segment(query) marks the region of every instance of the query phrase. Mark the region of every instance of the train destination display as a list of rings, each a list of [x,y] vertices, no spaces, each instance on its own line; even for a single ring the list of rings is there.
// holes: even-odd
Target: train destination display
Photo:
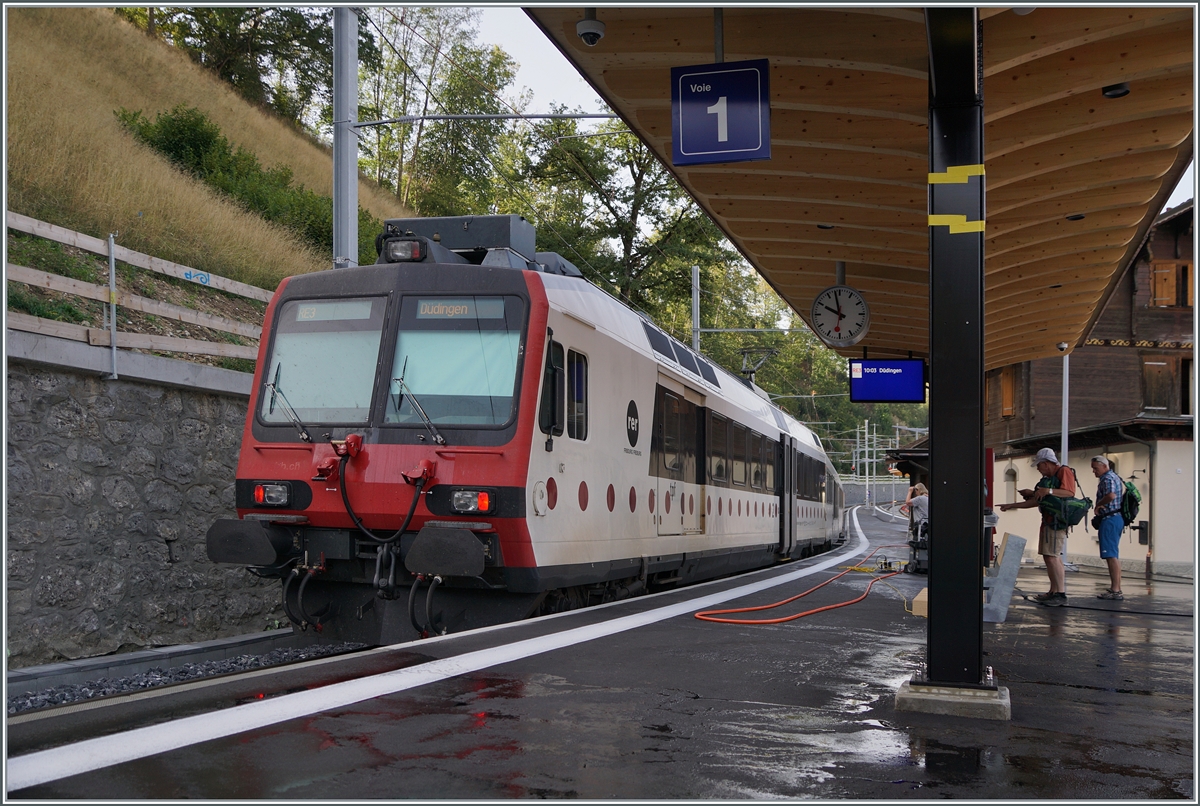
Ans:
[[[925,361],[920,359],[875,360],[859,359],[850,359],[850,402],[925,403]]]

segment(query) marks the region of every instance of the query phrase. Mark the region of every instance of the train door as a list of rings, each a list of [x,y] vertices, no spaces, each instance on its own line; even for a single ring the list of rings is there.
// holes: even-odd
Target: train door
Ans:
[[[654,452],[657,456],[657,488],[655,518],[659,535],[695,534],[703,530],[703,505],[702,488],[697,485],[698,477],[699,429],[703,426],[698,416],[703,400],[698,394],[666,379],[660,379],[655,410]],[[663,381],[672,385],[669,389]]]
[[[780,533],[779,556],[789,556],[794,545],[796,516],[795,505],[795,467],[791,458],[794,451],[794,438],[786,434],[782,434],[777,453],[777,465],[781,470],[780,489]]]
[[[684,427],[685,400],[675,392],[665,389],[660,384],[655,419],[657,442],[661,446],[659,471],[657,481],[657,526],[659,535],[681,535],[683,531],[683,507],[679,506],[684,484],[684,466],[685,462],[684,445],[685,436]]]

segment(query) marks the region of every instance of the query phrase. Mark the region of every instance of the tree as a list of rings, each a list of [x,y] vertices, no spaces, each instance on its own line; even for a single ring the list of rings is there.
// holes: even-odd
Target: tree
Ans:
[[[247,100],[269,107],[290,120],[301,122],[317,117],[321,107],[331,103],[332,65],[332,10],[309,7],[160,7],[151,9],[134,8],[118,10],[129,20],[174,44],[230,84]],[[380,56],[373,37],[360,23],[359,60],[366,65],[377,64]]]

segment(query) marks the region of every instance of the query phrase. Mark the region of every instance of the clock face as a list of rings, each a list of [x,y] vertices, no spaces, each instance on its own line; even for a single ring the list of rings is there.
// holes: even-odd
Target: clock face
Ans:
[[[825,343],[832,347],[847,347],[856,344],[864,338],[869,328],[870,316],[869,307],[860,293],[854,289],[843,285],[835,285],[822,291],[815,299],[811,311],[811,323],[814,330]]]

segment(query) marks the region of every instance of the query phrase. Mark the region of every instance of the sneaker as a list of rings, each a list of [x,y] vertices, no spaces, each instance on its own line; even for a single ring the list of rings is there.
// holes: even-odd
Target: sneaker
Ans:
[[[1110,589],[1106,589],[1103,593],[1098,594],[1097,598],[1107,600],[1123,601],[1124,597],[1122,591],[1114,591]]]
[[[1042,603],[1046,606],[1062,606],[1066,605],[1068,601],[1065,592],[1056,592],[1058,593],[1053,593]]]

